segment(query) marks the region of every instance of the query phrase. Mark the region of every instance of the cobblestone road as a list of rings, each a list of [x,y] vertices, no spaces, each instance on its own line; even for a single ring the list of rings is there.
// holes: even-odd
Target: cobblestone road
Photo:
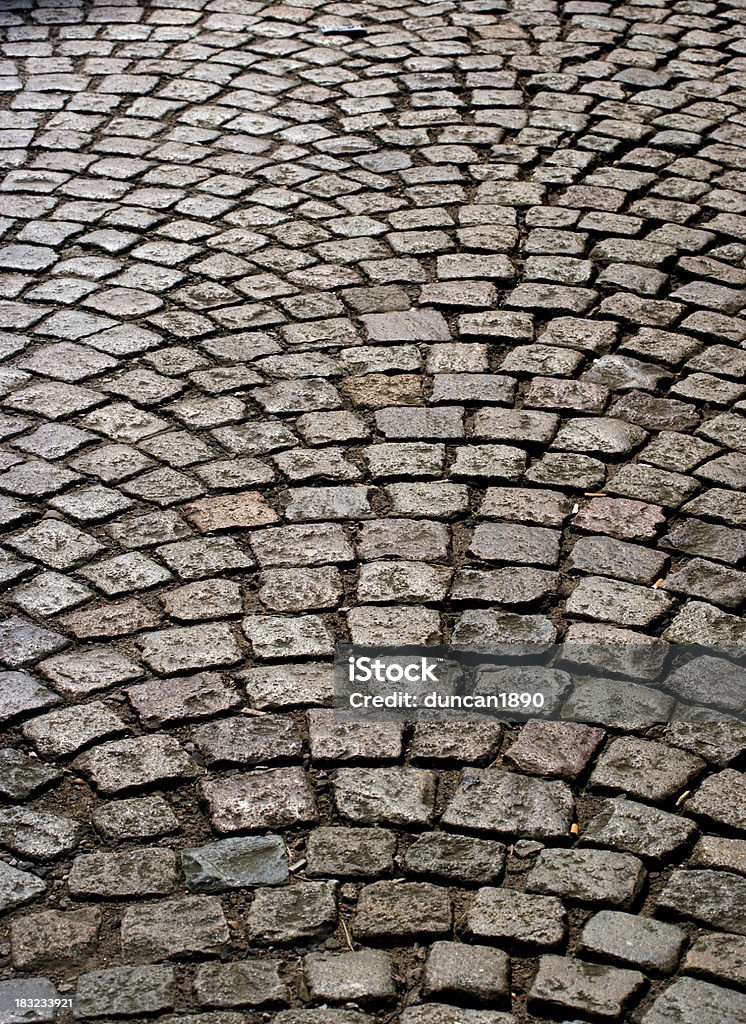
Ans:
[[[0,12],[0,137],[7,174],[0,188],[0,387],[5,397],[0,484],[3,581],[0,784],[0,1023],[52,1020],[52,1010],[17,1007],[16,999],[62,996],[82,1020],[176,1016],[185,1024],[357,1024],[367,1015],[404,1024],[492,1024],[610,1019],[659,1024],[745,1024],[746,803],[742,773],[746,726],[680,724],[628,733],[569,723],[341,726],[330,709],[329,659],[335,640],[433,642],[458,637],[704,643],[743,642],[745,469],[746,5],[743,1],[618,3],[549,0],[263,4],[252,0],[171,0],[145,5],[6,0]],[[365,35],[325,35],[323,28],[358,24]]]

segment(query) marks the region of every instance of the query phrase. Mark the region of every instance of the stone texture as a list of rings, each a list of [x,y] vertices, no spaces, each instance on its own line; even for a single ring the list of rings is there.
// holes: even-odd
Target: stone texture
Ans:
[[[38,931],[39,966],[0,986],[0,1024],[51,1021],[54,1007],[14,1003],[35,995],[74,998],[56,1017],[194,1024],[241,1024],[244,1016],[287,1024],[492,1024],[611,1019],[671,1024],[742,1020],[743,725],[737,672],[705,652],[689,665],[670,646],[743,643],[745,408],[744,30],[740,4],[468,3],[409,6],[221,3],[27,4],[3,8],[0,219],[0,440],[0,582],[5,583],[0,645],[0,906],[9,901],[0,954],[6,977],[24,920],[102,910],[99,942],[68,957],[63,926]],[[474,678],[479,694],[543,691],[543,712],[482,717],[440,709],[405,723],[394,715],[354,720],[335,711],[333,652],[347,641],[372,644],[542,645],[546,665],[493,667]],[[673,934],[687,932],[688,952],[674,964]]]
[[[569,833],[574,810],[574,803],[570,789],[562,782],[548,782],[494,769],[478,770],[468,769],[463,774],[457,791],[447,808],[442,820],[449,827],[486,831],[522,838],[561,838]]]

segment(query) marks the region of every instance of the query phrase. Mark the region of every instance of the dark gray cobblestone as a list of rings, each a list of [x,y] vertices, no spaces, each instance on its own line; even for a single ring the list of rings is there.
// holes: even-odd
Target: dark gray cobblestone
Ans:
[[[742,2],[531,0],[274,4],[221,0],[13,1],[0,9],[0,525],[0,800],[0,1024],[154,1019],[161,1024],[536,1024],[614,1020],[642,1024],[744,1024],[744,729],[736,722],[654,724],[669,708],[650,686],[667,643],[743,642],[744,564],[746,209],[744,12]],[[637,686],[611,690],[608,709],[634,697],[644,721],[625,731],[572,722],[345,724],[333,714],[330,656],[338,640],[436,643],[453,639],[603,642],[615,673],[630,642],[650,652]],[[73,1012],[15,1006],[17,998],[73,997]],[[736,712],[729,680],[711,675],[723,711]],[[678,672],[674,691],[691,696],[691,678]]]

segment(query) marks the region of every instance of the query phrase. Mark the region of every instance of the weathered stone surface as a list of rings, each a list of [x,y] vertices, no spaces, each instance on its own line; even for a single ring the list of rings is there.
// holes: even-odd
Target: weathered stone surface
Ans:
[[[469,935],[478,939],[485,939],[507,944],[511,948],[550,949],[556,947],[564,940],[567,930],[566,912],[561,900],[555,897],[519,893],[507,888],[484,888],[479,890],[467,917],[466,927]]]
[[[503,871],[507,851],[505,845],[496,841],[451,834],[444,832],[424,833],[407,849],[403,859],[404,865],[409,872],[418,876],[432,876],[441,881],[451,880],[455,883],[491,883],[499,881]]]
[[[434,773],[421,769],[396,767],[371,769],[361,768],[341,768],[334,773],[334,798],[339,813],[343,819],[355,824],[367,825],[377,823],[393,825],[418,826],[428,825],[432,821],[436,789],[436,778]]]
[[[728,769],[704,780],[693,796],[686,801],[685,806],[686,812],[713,822],[720,827],[726,827],[741,831],[746,831],[746,808],[744,803],[745,783],[743,774],[732,769]]]
[[[59,998],[58,992],[53,983],[46,977],[34,977],[23,979],[13,979],[0,982],[0,1003],[2,1010],[4,1024],[24,1024],[29,1021],[44,1024],[54,1021],[55,1015],[54,1002],[50,1007],[49,1002]],[[26,1001],[31,1000],[31,1005],[18,1005],[18,1001]],[[36,999],[42,1001],[39,1006],[35,1004]]]
[[[247,921],[247,934],[250,941],[274,945],[296,944],[324,939],[335,929],[337,920],[336,897],[336,882],[299,882],[291,886],[275,889],[257,889],[249,911]]]
[[[430,948],[423,977],[423,993],[427,998],[464,999],[490,1006],[510,1005],[510,988],[509,959],[505,953],[492,947],[451,942],[437,941]]]
[[[79,820],[60,816],[44,811],[37,811],[20,807],[0,808],[0,844],[23,857],[35,860],[46,860],[72,850],[77,846],[85,832],[85,825]]]
[[[255,886],[280,885],[288,880],[287,854],[282,839],[277,836],[258,836],[254,837],[234,837],[195,848],[183,850],[181,854],[182,869],[189,889],[196,892],[218,892]]]
[[[707,982],[685,977],[673,982],[655,1001],[652,1006],[643,1016],[641,1024],[694,1024],[708,1018],[713,1018],[725,1024],[738,1024],[746,1012],[746,997],[742,993]]]
[[[122,955],[137,962],[202,955],[215,955],[226,947],[229,940],[229,929],[219,900],[215,897],[188,896],[172,900],[137,904],[127,907],[123,914],[121,928]]]
[[[154,680],[128,687],[126,693],[144,726],[158,727],[174,722],[211,716],[230,709],[241,703],[240,695],[231,687],[225,683],[217,673],[204,673],[182,679]]]
[[[354,935],[362,941],[390,943],[416,937],[423,938],[443,936],[450,933],[452,922],[452,908],[447,889],[427,883],[399,883],[380,881],[364,887],[359,894],[353,926]]]
[[[548,782],[494,769],[479,770],[469,769],[463,773],[457,792],[447,808],[442,820],[447,826],[474,831],[486,831],[522,838],[559,838],[568,834],[572,823],[574,808],[572,793],[563,782]]]
[[[206,1006],[231,1008],[241,1006],[253,1009],[270,1005],[287,1005],[289,1001],[289,990],[280,975],[281,960],[262,960],[256,959],[220,964],[204,964],[198,968],[194,981],[194,991],[199,1003]]]
[[[96,947],[102,922],[102,915],[100,909],[85,909],[71,911],[43,911],[15,918],[11,924],[10,934],[11,954],[14,967],[21,970],[33,970],[38,967],[51,968],[61,963],[70,966],[89,956]]]
[[[23,726],[24,737],[29,740],[40,754],[54,758],[71,756],[91,744],[128,731],[126,723],[108,706],[99,700],[53,711],[35,718]]]
[[[568,780],[576,779],[585,769],[604,738],[604,730],[575,723],[566,723],[550,721],[544,722],[535,719],[527,722],[518,739],[506,753],[506,760],[520,771],[547,777],[557,777]]]
[[[700,758],[675,751],[664,745],[631,737],[620,737],[613,740],[602,753],[591,775],[590,783],[594,788],[620,790],[632,796],[656,802],[665,800],[684,790],[707,767]]]
[[[637,968],[647,972],[670,974],[676,969],[686,938],[686,933],[678,926],[644,917],[616,911],[599,911],[583,926],[579,941],[579,950],[583,955]]]
[[[0,753],[0,796],[11,801],[22,801],[62,779],[61,773],[49,766],[12,748],[1,748]]]
[[[173,1009],[176,996],[176,981],[173,968],[163,965],[148,966],[129,966],[104,969],[80,975],[75,994],[75,1016],[83,1019],[129,1017],[154,1014]]]
[[[659,861],[678,851],[688,843],[696,833],[696,826],[687,818],[623,797],[607,801],[587,825],[582,837],[583,843],[611,848],[634,854],[643,858]]]
[[[175,832],[179,830],[179,823],[168,802],[160,796],[145,796],[140,798],[118,799],[100,804],[95,810],[93,816],[94,827],[105,838],[111,840],[123,840],[151,838]]]
[[[310,877],[373,877],[390,874],[393,869],[396,840],[393,832],[378,828],[350,828],[333,826],[315,829],[309,836],[306,851],[307,861],[306,874]]]
[[[60,702],[60,697],[44,686],[31,676],[21,672],[0,672],[0,722],[4,724],[8,722],[48,708]]]
[[[657,905],[660,910],[672,913],[678,917],[690,918],[711,927],[746,935],[746,918],[743,911],[744,903],[743,896],[746,891],[746,879],[723,871],[701,870],[677,870],[673,872],[658,899]]]
[[[313,793],[301,768],[278,768],[265,772],[256,772],[204,780],[200,785],[201,796],[208,805],[212,825],[220,835],[269,828],[279,828],[300,823],[311,823],[317,821],[317,812]]]
[[[575,850],[553,849],[541,851],[528,880],[528,891],[559,896],[576,902],[594,904],[603,903],[628,908],[635,902],[645,879],[645,870],[640,860],[628,854],[595,850]]]
[[[47,885],[43,879],[33,873],[20,870],[0,861],[0,912],[5,912],[31,901],[46,891]]]
[[[568,958],[548,955],[539,960],[539,969],[528,995],[529,1005],[539,1011],[543,1008],[588,1014],[603,1018],[620,1018],[625,1006],[643,986],[645,979],[641,972],[592,964]]]
[[[168,735],[159,733],[146,736],[109,742],[79,756],[75,763],[75,767],[87,773],[100,793],[115,794],[159,783],[180,781],[194,778],[201,774],[199,767],[176,740]]]
[[[292,720],[274,715],[265,715],[257,717],[239,716],[220,719],[198,726],[193,733],[193,739],[208,765],[223,764],[256,765],[299,758],[302,750],[301,737]]]
[[[746,976],[744,953],[746,946],[746,938],[738,935],[705,932],[699,935],[687,953],[684,962],[684,968],[688,973],[742,987]]]
[[[171,849],[149,848],[140,848],[134,851],[100,852],[79,855],[74,859],[68,882],[70,894],[78,898],[97,898],[101,899],[132,898],[170,894],[176,886],[178,878],[176,854]]]
[[[311,998],[332,1002],[353,1002],[364,1004],[391,1000],[396,991],[390,958],[384,951],[363,950],[355,952],[333,953],[311,953],[304,958],[303,966],[306,984]]]

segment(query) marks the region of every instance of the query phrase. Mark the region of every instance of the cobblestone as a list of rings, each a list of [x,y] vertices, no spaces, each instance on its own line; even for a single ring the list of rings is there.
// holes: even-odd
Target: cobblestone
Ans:
[[[14,999],[73,995],[79,1019],[241,1024],[241,1016],[272,1015],[277,1024],[370,1024],[375,1014],[411,1024],[532,1024],[549,1017],[690,1024],[742,1022],[743,732],[735,676],[703,660],[662,680],[670,645],[743,643],[744,402],[743,32],[738,4],[445,3],[398,8],[387,5],[104,4],[10,6],[0,19],[2,298],[0,302],[0,521],[3,525],[0,702],[0,899],[13,941],[1,940],[0,989],[0,1024],[53,1020],[47,1008],[14,1008]],[[332,652],[344,640],[375,644],[523,641],[595,646],[605,679],[582,678],[568,698],[569,672],[589,666],[573,653],[546,670],[484,673],[479,692],[544,689],[553,715],[482,720],[438,713],[418,721],[341,721],[334,710]],[[100,918],[97,943],[65,946],[65,921]],[[687,721],[673,700],[696,700],[706,673],[712,721]],[[28,921],[41,919],[29,966],[13,966]]]

